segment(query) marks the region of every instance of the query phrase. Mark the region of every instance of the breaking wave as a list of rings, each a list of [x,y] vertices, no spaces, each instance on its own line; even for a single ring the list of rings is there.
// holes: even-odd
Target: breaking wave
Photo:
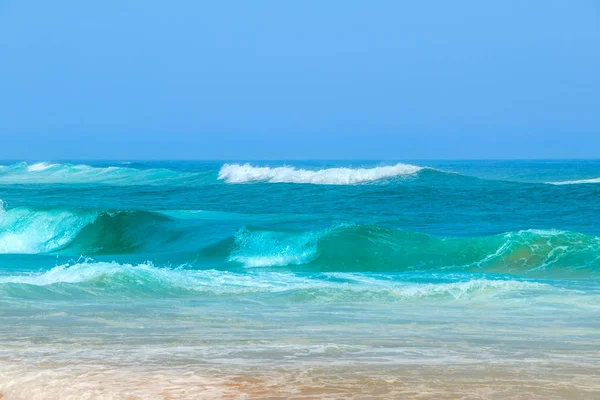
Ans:
[[[236,273],[227,271],[156,267],[148,263],[134,265],[111,262],[99,262],[88,261],[79,263],[60,265],[44,272],[0,277],[0,294],[11,297],[42,298],[61,296],[127,296],[195,296],[274,295],[278,301],[284,295],[295,301],[369,301],[403,301],[413,299],[471,299],[483,296],[490,297],[517,292],[551,292],[557,290],[549,284],[528,281],[497,279],[464,276],[453,280],[436,283],[410,282],[401,277],[391,275],[381,276],[356,273],[344,273],[301,275],[290,273],[269,272],[249,273]]]
[[[298,232],[266,230],[247,228],[240,229],[232,239],[216,245],[208,251],[225,257],[248,268],[265,267],[285,267],[294,270],[325,272],[383,272],[432,271],[510,274],[545,277],[562,276],[583,277],[600,274],[600,238],[574,232],[554,230],[524,230],[492,236],[467,238],[453,237],[447,238],[377,226],[345,225],[319,231]]]
[[[256,167],[249,164],[224,164],[219,172],[218,178],[232,184],[257,182],[284,183],[322,184],[337,185],[349,185],[365,183],[397,177],[413,175],[424,169],[424,167],[400,163],[392,166],[383,166],[371,168],[348,168],[340,167],[315,170],[299,169],[287,166],[279,167]]]
[[[225,268],[286,268],[298,271],[323,272],[372,272],[441,271],[480,272],[535,276],[587,276],[600,274],[600,238],[570,231],[552,230],[525,230],[484,237],[441,237],[373,225],[338,225],[326,229],[305,231],[266,229],[248,226],[239,229],[231,236],[216,243],[204,241],[204,230],[208,221],[189,219],[197,213],[133,211],[102,211],[78,209],[32,209],[23,207],[5,210],[0,201],[0,253],[86,255],[180,253],[194,253],[193,259],[206,261]]]
[[[0,165],[0,185],[23,184],[95,184],[122,186],[150,185],[201,186],[214,184],[220,181],[229,184],[266,183],[283,183],[325,185],[355,185],[372,183],[411,182],[414,177],[424,178],[436,187],[441,184],[456,185],[460,181],[480,184],[484,182],[533,184],[519,181],[504,180],[500,181],[487,178],[480,178],[428,167],[402,163],[391,165],[368,167],[336,167],[324,168],[312,167],[302,168],[291,166],[256,166],[249,163],[234,163],[221,165],[203,164],[188,169],[150,168],[144,164],[127,162],[106,166],[94,166],[82,164],[39,162],[32,163],[21,162],[11,165]],[[539,181],[538,184],[565,185],[600,183],[600,178],[548,182]]]
[[[69,244],[83,228],[96,219],[96,214],[83,212],[75,212],[67,210],[55,210],[51,211],[33,210],[26,208],[17,208],[6,211],[0,199],[0,254],[13,253],[29,254],[46,253],[57,249]]]
[[[133,253],[144,250],[149,251],[164,250],[168,244],[174,242],[186,233],[178,228],[171,218],[164,214],[141,211],[98,211],[78,209],[33,209],[22,207],[5,210],[0,200],[0,254],[40,254],[60,251],[70,254],[120,254]]]
[[[252,182],[348,185],[366,183],[386,179],[417,174],[423,167],[407,164],[400,164],[370,168],[332,168],[316,170],[302,169],[291,167],[255,167],[249,164],[223,164],[215,178],[215,171],[183,171],[161,168],[139,169],[130,165],[98,167],[81,164],[77,165],[66,163],[62,164],[42,162],[31,164],[23,162],[8,166],[0,166],[0,184],[97,184],[120,185],[199,185],[215,183],[217,179],[230,183],[248,183]]]

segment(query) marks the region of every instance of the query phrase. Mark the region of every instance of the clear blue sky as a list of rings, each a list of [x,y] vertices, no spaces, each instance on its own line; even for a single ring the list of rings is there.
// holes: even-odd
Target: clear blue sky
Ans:
[[[151,0],[0,0],[0,159],[150,158],[225,159],[357,158],[362,159],[600,157],[600,0],[407,1],[393,0],[202,1],[196,0],[155,1]]]

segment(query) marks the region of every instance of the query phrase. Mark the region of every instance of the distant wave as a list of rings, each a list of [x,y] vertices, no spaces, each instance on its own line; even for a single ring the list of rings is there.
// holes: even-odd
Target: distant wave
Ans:
[[[383,179],[409,175],[413,175],[424,169],[424,167],[401,163],[391,166],[385,166],[370,168],[351,168],[339,167],[316,170],[298,169],[294,167],[257,167],[247,164],[224,164],[219,172],[218,178],[228,183],[234,184],[256,182],[283,183],[325,184],[336,185],[350,185],[371,182]]]
[[[207,174],[203,172],[185,172],[161,168],[141,169],[123,166],[95,167],[83,164],[55,164],[43,162],[28,164],[23,162],[8,166],[0,166],[0,184],[84,184],[95,183],[117,185],[191,184],[206,181]]]
[[[117,295],[121,296],[230,296],[243,294],[274,295],[279,302],[284,295],[293,301],[310,302],[361,300],[386,301],[405,301],[413,299],[470,299],[482,296],[488,297],[514,292],[554,293],[557,289],[547,284],[516,280],[499,280],[468,277],[437,283],[422,283],[397,280],[392,276],[383,276],[348,273],[301,275],[275,272],[237,273],[227,271],[156,267],[149,263],[135,265],[112,262],[95,262],[91,261],[60,265],[44,272],[6,276],[0,277],[0,295],[24,298],[45,298],[49,296],[90,297]]]
[[[206,184],[214,182],[214,171],[191,172],[160,168],[140,169],[124,165],[118,166],[96,167],[83,164],[56,164],[44,162],[29,164],[24,162],[6,166],[0,166],[0,184],[85,184],[96,183],[114,185],[163,185],[167,184],[183,185]],[[230,183],[266,182],[271,183],[298,183],[348,185],[372,182],[388,178],[413,175],[425,168],[408,164],[400,164],[370,168],[348,168],[340,167],[317,170],[299,169],[292,167],[255,167],[249,164],[224,164],[218,173],[217,179]]]
[[[557,185],[562,185],[583,184],[591,184],[600,183],[600,177],[598,178],[587,179],[575,180],[560,181],[552,182],[547,182],[548,184]]]
[[[44,162],[39,162],[41,163],[36,163],[31,165],[27,165],[27,168],[28,172],[38,172],[46,170],[57,166],[57,164],[52,164]]]
[[[241,164],[236,163],[211,166],[206,165],[199,170],[183,170],[164,168],[149,168],[144,164],[129,162],[122,162],[113,166],[93,166],[82,164],[39,162],[32,163],[21,162],[11,165],[0,165],[0,185],[21,184],[99,184],[120,186],[153,185],[194,187],[214,184],[221,181],[227,184],[268,183],[284,183],[326,185],[355,185],[382,182],[384,183],[403,182],[402,178],[420,177],[418,181],[438,185],[442,182],[450,184],[479,184],[489,182],[498,185],[509,183],[526,183],[507,180],[493,180],[441,170],[430,167],[399,163],[392,165],[367,168],[351,167],[335,167],[319,169],[315,167],[302,168],[291,166],[256,166],[249,163]],[[600,178],[548,182],[542,183],[554,185],[589,184],[600,183]]]

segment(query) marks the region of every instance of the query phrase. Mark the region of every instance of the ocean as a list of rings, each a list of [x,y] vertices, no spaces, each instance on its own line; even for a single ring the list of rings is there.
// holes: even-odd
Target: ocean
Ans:
[[[316,399],[600,399],[600,160],[467,161],[417,161],[256,161],[202,162],[180,161],[0,162],[0,394],[6,399]]]

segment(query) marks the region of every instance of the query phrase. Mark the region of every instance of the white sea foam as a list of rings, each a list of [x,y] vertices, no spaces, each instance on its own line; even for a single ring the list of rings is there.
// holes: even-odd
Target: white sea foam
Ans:
[[[255,267],[266,267],[281,266],[298,265],[306,263],[309,259],[314,257],[313,251],[307,251],[300,254],[277,254],[265,256],[253,256],[233,255],[229,257],[229,261],[232,261],[241,263],[245,266],[250,268]]]
[[[293,167],[257,167],[247,164],[224,164],[219,173],[219,179],[233,184],[255,182],[284,183],[324,184],[339,185],[350,185],[371,182],[383,179],[416,174],[424,167],[401,163],[391,166],[385,166],[370,168],[350,168],[340,167],[315,170],[298,169]]]
[[[468,297],[474,295],[496,294],[498,291],[504,292],[546,288],[546,285],[540,283],[519,281],[510,280],[506,281],[500,280],[475,279],[467,281],[451,283],[433,284],[432,283],[406,286],[400,290],[394,291],[394,294],[403,298],[413,298],[439,296],[450,296],[456,299]]]
[[[226,295],[237,295],[267,293],[288,293],[309,300],[320,299],[326,301],[384,299],[389,301],[428,298],[444,298],[465,299],[493,296],[508,292],[538,290],[553,292],[557,289],[547,284],[527,281],[476,279],[466,281],[442,283],[419,283],[390,280],[390,276],[376,276],[358,273],[334,273],[303,276],[291,273],[267,272],[245,273],[211,270],[192,270],[181,268],[168,268],[156,267],[148,263],[135,265],[112,262],[98,262],[87,261],[70,265],[59,265],[45,272],[0,277],[0,284],[21,284],[50,287],[56,284],[89,284],[100,283],[104,292],[112,287],[120,293],[127,292],[146,291],[183,294]],[[66,289],[62,286],[61,293]]]
[[[589,184],[600,183],[600,177],[596,178],[589,179],[573,180],[562,181],[550,182],[546,182],[547,184],[558,185],[562,185],[583,184]]]
[[[59,164],[52,164],[44,162],[39,162],[41,163],[37,163],[30,165],[28,165],[27,168],[28,172],[38,172],[46,170],[53,167],[57,166]]]

